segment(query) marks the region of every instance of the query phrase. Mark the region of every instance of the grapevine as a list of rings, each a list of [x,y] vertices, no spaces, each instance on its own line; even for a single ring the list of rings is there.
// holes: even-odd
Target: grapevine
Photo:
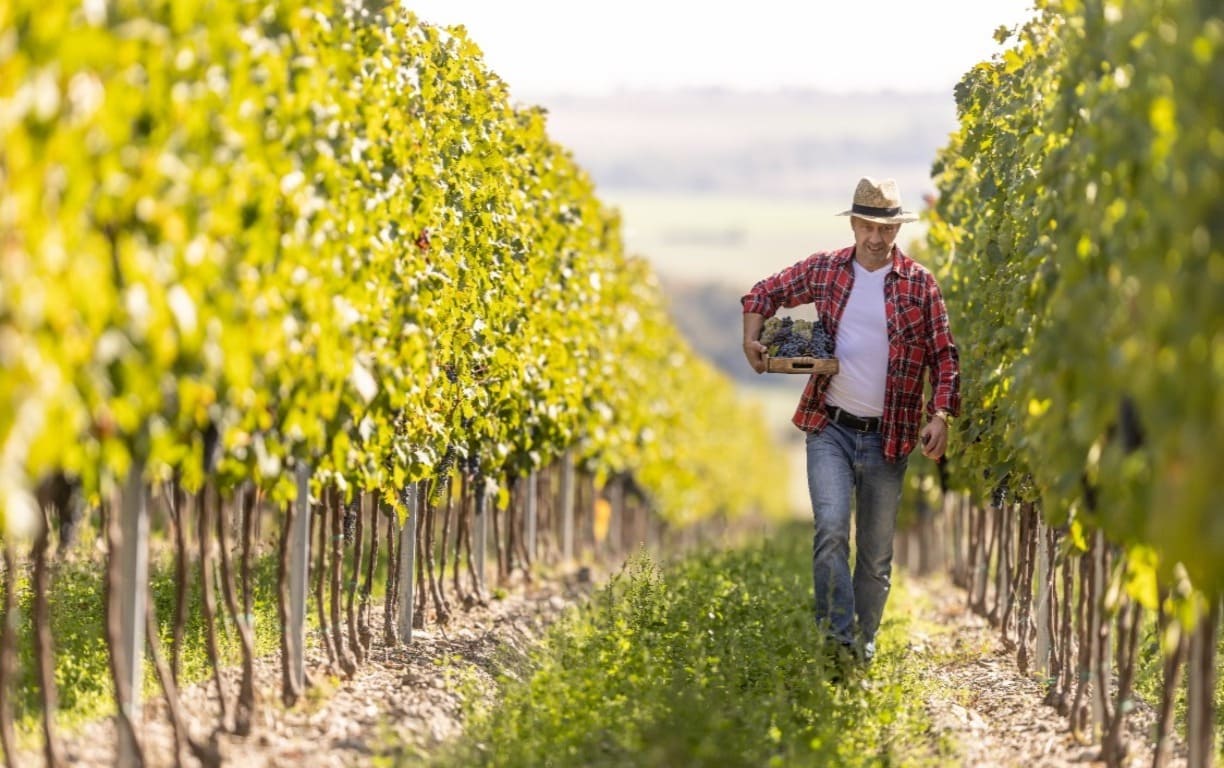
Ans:
[[[1224,586],[1224,536],[1212,523],[1220,506],[1217,457],[1224,451],[1224,410],[1218,407],[1224,378],[1219,365],[1224,318],[1218,310],[1224,290],[1220,192],[1224,187],[1224,144],[1216,135],[1224,113],[1214,95],[1224,75],[1224,17],[1203,3],[1130,0],[1105,11],[1075,2],[1049,3],[1017,33],[1010,51],[967,72],[956,91],[961,128],[941,152],[934,169],[940,193],[931,217],[929,248],[950,306],[958,342],[971,351],[964,378],[965,418],[958,423],[965,439],[958,483],[986,492],[1006,477],[1027,479],[1028,499],[1040,498],[1049,521],[1103,529],[1112,541],[1125,546],[1152,546],[1159,552],[1162,575],[1181,562],[1204,589]]]
[[[399,629],[426,619],[397,612],[425,606],[427,582],[440,624],[450,611],[434,562],[445,568],[452,513],[459,517],[454,563],[465,550],[475,600],[487,592],[471,561],[487,549],[469,524],[488,498],[500,566],[514,565],[522,518],[510,505],[514,487],[555,468],[588,498],[615,478],[631,478],[640,498],[617,511],[626,531],[607,552],[695,523],[786,511],[774,488],[779,464],[760,413],[739,404],[734,385],[691,351],[670,321],[659,284],[646,262],[624,253],[619,214],[599,200],[588,174],[548,135],[544,110],[516,105],[465,31],[425,24],[398,4],[291,0],[266,6],[230,0],[200,5],[18,0],[0,4],[0,356],[0,532],[7,603],[16,574],[11,557],[33,541],[36,652],[47,764],[58,765],[56,671],[49,616],[50,503],[69,504],[54,485],[72,486],[72,507],[59,510],[67,532],[79,502],[91,516],[108,504],[107,612],[146,590],[143,574],[121,579],[119,564],[140,564],[141,536],[118,535],[111,499],[123,494],[125,521],[149,522],[148,488],[171,487],[179,580],[170,674],[161,677],[172,710],[186,649],[183,602],[191,577],[202,586],[205,641],[223,728],[244,732],[255,725],[250,560],[261,519],[277,521],[283,699],[292,706],[310,681],[290,664],[305,649],[305,592],[330,673],[352,676],[369,651],[372,578],[385,565],[384,635],[388,643],[408,642]],[[13,647],[0,644],[0,747],[11,761]],[[106,625],[115,678],[137,667],[142,654],[121,648],[140,616]],[[244,665],[237,686],[223,682],[218,647],[236,621]],[[139,734],[126,714],[140,692],[115,680],[123,743],[139,753]],[[242,560],[236,563],[232,525],[242,508]],[[176,727],[179,752],[207,748]],[[420,581],[399,567],[414,557]]]
[[[290,1],[268,11],[237,2],[186,11],[167,8],[151,14],[122,3],[81,12],[78,3],[21,1],[0,9],[0,27],[23,32],[1,54],[0,249],[0,323],[8,371],[0,391],[0,527],[29,535],[37,517],[31,490],[57,472],[73,480],[87,499],[105,495],[134,461],[162,480],[176,474],[191,493],[216,471],[223,489],[250,481],[281,503],[296,493],[288,468],[304,461],[315,470],[315,486],[385,490],[444,474],[450,446],[478,443],[516,476],[544,467],[572,446],[603,478],[634,468],[661,514],[676,519],[705,517],[731,497],[754,499],[752,506],[779,511],[768,490],[731,481],[721,462],[768,467],[771,463],[759,417],[735,404],[734,388],[687,348],[666,315],[658,282],[645,263],[624,254],[618,214],[595,196],[592,181],[548,135],[543,110],[512,105],[505,87],[461,29],[442,30],[396,8],[345,2],[325,10]],[[724,429],[736,429],[738,458],[726,456]]]
[[[1043,606],[1048,627],[1063,623],[1055,649],[1064,668],[1050,694],[1069,708],[1073,733],[1101,727],[1103,760],[1118,765],[1125,752],[1120,728],[1135,673],[1141,610],[1157,615],[1166,660],[1159,740],[1166,748],[1179,667],[1188,655],[1199,660],[1188,677],[1190,765],[1209,764],[1213,751],[1210,676],[1224,575],[1224,529],[1220,524],[1219,457],[1224,450],[1224,340],[1224,231],[1220,200],[1224,187],[1224,109],[1217,95],[1224,78],[1224,18],[1217,4],[1183,0],[1123,0],[1111,3],[1048,0],[1023,27],[996,36],[1011,48],[967,72],[956,89],[959,126],[932,169],[940,193],[929,217],[928,254],[952,311],[953,330],[963,350],[963,418],[956,421],[951,467],[939,467],[951,490],[994,502],[1000,532],[1019,514],[1019,553],[1011,584],[1030,585],[1040,537],[1053,601],[1056,570],[1063,569],[1061,618]],[[1025,667],[1031,596],[1024,588],[1017,606],[1018,663]],[[984,573],[991,557],[982,545],[983,511],[968,517],[976,572]],[[986,585],[962,567],[959,576],[980,609]],[[1096,693],[1096,727],[1088,719],[1089,684]],[[1114,684],[1106,638],[1116,643]],[[1116,685],[1116,701],[1103,694]]]

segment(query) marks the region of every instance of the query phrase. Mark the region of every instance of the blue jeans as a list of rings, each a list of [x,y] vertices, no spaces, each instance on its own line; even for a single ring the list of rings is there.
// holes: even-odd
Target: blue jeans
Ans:
[[[881,433],[866,433],[831,423],[823,431],[807,434],[806,442],[808,482],[814,518],[813,558],[814,608],[817,624],[828,631],[833,640],[846,644],[860,642],[869,659],[874,650],[874,640],[889,592],[895,524],[908,458],[891,463],[883,458]],[[856,514],[855,566],[851,575],[849,546],[852,495]]]

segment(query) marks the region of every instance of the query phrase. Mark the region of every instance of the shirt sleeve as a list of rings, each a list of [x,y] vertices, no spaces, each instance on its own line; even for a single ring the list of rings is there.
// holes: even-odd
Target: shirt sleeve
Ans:
[[[792,307],[814,302],[814,297],[812,276],[824,254],[818,253],[756,283],[749,292],[740,299],[745,314],[753,313],[771,317],[782,307]]]
[[[931,318],[930,361],[930,381],[932,389],[932,398],[929,406],[931,414],[942,409],[955,417],[960,414],[960,391],[959,352],[951,333],[947,311],[941,292],[936,282],[932,277],[929,292]]]

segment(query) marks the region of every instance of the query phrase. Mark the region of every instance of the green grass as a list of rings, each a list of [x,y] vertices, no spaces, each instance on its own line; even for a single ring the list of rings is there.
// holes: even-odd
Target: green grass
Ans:
[[[879,656],[867,675],[838,685],[829,681],[833,667],[817,649],[820,643],[811,615],[810,556],[806,527],[798,526],[769,542],[730,552],[708,552],[664,568],[641,554],[587,604],[554,627],[524,674],[506,677],[496,706],[473,710],[469,731],[436,765],[563,766],[804,766],[921,766],[946,764],[950,746],[929,735],[922,694],[931,677],[907,659],[907,617],[892,610],[881,631]]]
[[[88,558],[77,557],[54,563],[48,592],[58,698],[57,724],[69,731],[88,721],[115,713],[105,632],[104,575],[101,564]],[[14,697],[14,712],[19,741],[27,749],[40,743],[41,700],[37,684],[31,615],[33,595],[25,573],[18,579],[18,653]],[[276,610],[276,559],[273,553],[252,560],[252,589],[256,655],[275,652],[279,646],[279,622]],[[199,682],[211,674],[206,653],[206,638],[202,610],[202,596],[196,564],[188,594],[180,684]],[[150,583],[165,657],[170,660],[175,594],[173,566],[168,558],[151,565]],[[238,629],[229,621],[219,621],[217,634],[223,664],[237,664],[241,661]],[[161,695],[152,661],[145,662],[143,694],[146,699]],[[217,593],[219,611],[224,612],[223,594]]]
[[[1159,633],[1155,617],[1148,612],[1144,617],[1137,653],[1136,676],[1134,684],[1134,694],[1155,709],[1159,707],[1164,682],[1163,675],[1163,664]],[[1221,632],[1216,649],[1214,694],[1213,698],[1216,747],[1217,757],[1224,761],[1224,632]],[[1187,728],[1187,669],[1182,669],[1179,684],[1174,700],[1174,733],[1185,739]]]

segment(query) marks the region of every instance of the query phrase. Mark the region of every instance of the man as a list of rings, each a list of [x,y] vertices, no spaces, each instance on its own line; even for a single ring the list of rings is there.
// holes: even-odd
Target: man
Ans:
[[[838,215],[849,216],[855,244],[840,250],[819,252],[757,283],[742,299],[744,352],[749,363],[759,374],[766,370],[765,346],[758,340],[765,320],[781,308],[813,304],[834,343],[840,371],[833,375],[811,375],[792,421],[806,433],[807,473],[814,519],[813,568],[816,619],[835,651],[870,661],[889,589],[894,529],[908,456],[920,442],[924,456],[939,460],[947,445],[948,423],[959,412],[959,361],[942,296],[934,277],[895,246],[900,224],[918,219],[903,209],[896,181],[862,178],[856,187],[852,207]],[[856,553],[853,575],[849,563],[851,496],[855,503]],[[932,385],[931,400],[923,404],[923,369]]]

